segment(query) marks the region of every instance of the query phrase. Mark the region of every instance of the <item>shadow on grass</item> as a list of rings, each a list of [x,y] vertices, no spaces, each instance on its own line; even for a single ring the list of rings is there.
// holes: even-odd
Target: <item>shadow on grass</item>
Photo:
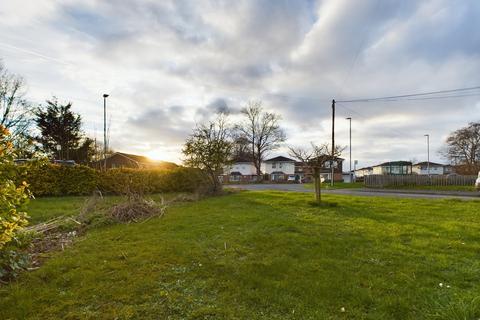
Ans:
[[[307,204],[312,207],[327,208],[339,207],[337,202],[327,201],[324,200],[320,202],[316,201],[308,201]]]

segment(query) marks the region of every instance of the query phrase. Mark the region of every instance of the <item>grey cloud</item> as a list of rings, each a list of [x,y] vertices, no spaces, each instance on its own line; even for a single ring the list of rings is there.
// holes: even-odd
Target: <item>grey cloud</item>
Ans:
[[[214,112],[227,110],[235,115],[248,99],[262,99],[266,108],[281,114],[292,140],[301,141],[316,137],[330,137],[330,99],[383,96],[478,85],[480,34],[480,3],[473,1],[454,2],[442,0],[422,1],[369,0],[352,2],[347,0],[297,1],[282,0],[236,1],[217,0],[181,1],[75,1],[49,4],[48,14],[39,7],[36,12],[20,10],[23,4],[18,0],[6,0],[15,11],[0,13],[0,37],[10,44],[69,62],[56,65],[20,51],[10,51],[0,46],[0,52],[9,68],[22,74],[32,86],[31,95],[41,101],[52,92],[68,100],[70,95],[87,98],[90,102],[81,111],[87,123],[99,121],[101,113],[96,102],[102,90],[110,92],[113,106],[110,111],[115,118],[111,140],[132,148],[149,140],[145,148],[177,149],[196,123],[208,119]],[[364,162],[398,158],[423,157],[422,132],[429,131],[432,135],[433,148],[438,150],[446,134],[474,119],[479,112],[478,95],[459,99],[412,101],[338,105],[338,142],[344,146],[348,140],[342,117],[354,117],[356,155]],[[401,116],[402,121],[392,121]]]
[[[184,108],[180,106],[172,106],[167,108],[156,108],[145,111],[136,116],[128,118],[125,125],[126,130],[123,135],[128,135],[136,137],[141,140],[146,140],[151,142],[162,141],[168,143],[178,144],[183,142],[190,132],[192,127],[193,123],[185,120],[181,117],[184,111]]]

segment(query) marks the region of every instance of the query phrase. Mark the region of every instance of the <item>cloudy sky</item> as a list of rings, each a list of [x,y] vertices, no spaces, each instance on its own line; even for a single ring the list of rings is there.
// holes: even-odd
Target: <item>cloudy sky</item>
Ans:
[[[326,142],[330,141],[330,101],[413,93],[476,86],[480,85],[480,1],[437,0],[433,1],[345,0],[270,0],[235,1],[207,0],[118,1],[98,0],[2,0],[0,4],[0,57],[9,70],[25,77],[28,85],[28,97],[38,104],[53,95],[74,102],[74,109],[82,115],[86,132],[92,136],[102,137],[102,93],[109,93],[110,142],[114,150],[143,154],[166,160],[181,161],[181,145],[196,123],[204,121],[221,107],[230,109],[235,120],[238,110],[250,100],[262,100],[266,108],[282,115],[289,145],[308,145],[310,141]],[[449,132],[480,118],[480,89],[459,98],[411,100],[386,102],[340,103],[337,109],[337,141],[342,145],[348,145],[348,123],[344,117],[353,117],[353,157],[362,166],[389,160],[426,160],[425,133],[431,134],[431,160],[444,161],[437,153]],[[271,155],[287,154],[284,149]]]

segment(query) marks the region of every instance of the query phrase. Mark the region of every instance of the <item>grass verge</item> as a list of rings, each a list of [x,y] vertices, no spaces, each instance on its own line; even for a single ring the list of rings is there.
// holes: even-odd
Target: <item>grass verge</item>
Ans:
[[[0,308],[3,319],[323,319],[475,319],[479,317],[480,247],[480,205],[478,201],[397,199],[325,195],[324,200],[339,204],[331,207],[313,207],[308,203],[312,198],[311,194],[273,192],[241,192],[234,194],[173,206],[163,218],[154,218],[145,223],[112,225],[91,230],[66,251],[57,253],[37,271],[25,274],[16,282],[0,289]]]

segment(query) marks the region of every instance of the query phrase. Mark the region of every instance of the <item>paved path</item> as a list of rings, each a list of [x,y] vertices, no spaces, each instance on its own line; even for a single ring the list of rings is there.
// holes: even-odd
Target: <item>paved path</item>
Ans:
[[[451,198],[467,200],[480,200],[480,193],[441,193],[443,192],[434,193],[430,191],[419,191],[389,190],[381,189],[383,190],[365,189],[336,189],[332,190],[322,189],[322,194],[337,194],[342,195],[365,196],[387,197],[406,198],[435,199],[446,199]],[[257,191],[266,190],[271,190],[291,192],[300,192],[309,193],[315,190],[308,188],[301,184],[244,184],[242,185],[227,185],[224,187],[228,188]]]

